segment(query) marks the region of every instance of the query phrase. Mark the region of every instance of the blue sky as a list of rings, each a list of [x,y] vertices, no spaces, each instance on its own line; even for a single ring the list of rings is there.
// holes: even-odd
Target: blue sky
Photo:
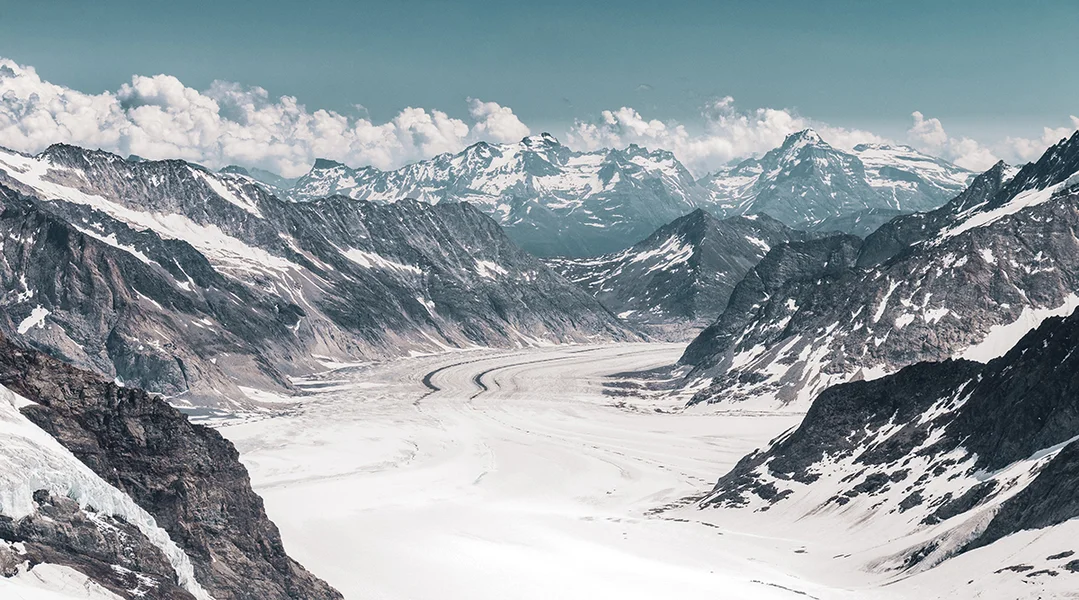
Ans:
[[[205,90],[217,79],[260,86],[272,97],[292,95],[311,110],[322,108],[379,122],[390,120],[405,106],[436,108],[460,119],[468,115],[467,98],[479,98],[508,107],[533,130],[564,131],[577,120],[600,120],[602,111],[632,106],[648,119],[679,122],[691,130],[701,129],[701,106],[730,95],[743,110],[774,106],[835,126],[868,130],[893,139],[905,136],[914,110],[942,121],[951,135],[970,136],[986,144],[1006,136],[1038,137],[1043,127],[1064,127],[1079,109],[1074,40],[1079,20],[1079,2],[936,1],[874,2],[592,2],[381,1],[300,3],[264,2],[0,2],[0,56],[35,68],[42,79],[90,94],[116,90],[134,75],[170,74],[194,89]]]

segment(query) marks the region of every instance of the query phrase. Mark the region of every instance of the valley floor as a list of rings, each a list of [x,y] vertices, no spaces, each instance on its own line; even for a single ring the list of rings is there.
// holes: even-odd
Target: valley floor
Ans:
[[[744,543],[730,543],[718,529],[650,512],[706,490],[740,457],[798,421],[795,415],[725,415],[658,412],[654,406],[615,406],[621,399],[602,394],[602,379],[607,374],[671,364],[684,348],[677,344],[627,344],[502,351],[457,352],[344,369],[303,383],[316,394],[290,415],[221,428],[236,443],[273,520],[280,526],[289,553],[352,599],[613,598],[665,598],[703,594],[711,598],[794,598],[820,594],[819,586],[785,573],[783,568],[756,559]]]
[[[619,344],[502,351],[463,351],[343,368],[301,382],[313,395],[285,415],[220,427],[238,448],[291,555],[352,599],[421,600],[655,598],[904,598],[917,586],[880,586],[887,579],[827,553],[844,544],[818,528],[805,540],[759,513],[742,522],[735,513],[676,506],[709,489],[739,458],[800,421],[800,415],[672,411],[680,401],[661,406],[603,394],[603,380],[608,374],[672,364],[684,347],[678,344]]]

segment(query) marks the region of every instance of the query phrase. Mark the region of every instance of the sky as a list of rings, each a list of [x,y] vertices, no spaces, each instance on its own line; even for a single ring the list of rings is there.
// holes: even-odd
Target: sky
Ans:
[[[842,144],[881,140],[910,143],[974,169],[1003,158],[1012,162],[1031,159],[1058,133],[1075,129],[1079,100],[1074,41],[1079,21],[1079,4],[1071,0],[1017,1],[738,2],[460,1],[188,2],[68,1],[19,2],[0,0],[0,55],[15,75],[0,81],[0,145],[33,152],[47,138],[151,154],[169,151],[192,160],[241,162],[294,175],[318,151],[349,163],[392,167],[480,139],[503,141],[523,132],[547,131],[580,148],[635,142],[672,149],[697,173],[767,150],[783,127],[815,126]],[[223,94],[254,111],[272,104],[283,119],[294,105],[310,118],[307,132],[242,131],[226,122],[197,131],[157,89],[176,81],[179,95],[221,104]],[[151,127],[147,114],[124,131],[92,135],[66,115],[77,94],[99,100],[111,95],[123,113],[151,104],[171,116]],[[43,85],[63,87],[67,108],[26,106],[34,86],[23,80],[28,70]],[[218,120],[256,119],[242,108],[218,106]],[[347,122],[338,134],[314,116],[321,110]],[[225,134],[248,141],[228,149],[206,138]],[[124,101],[123,88],[164,74]],[[97,120],[108,122],[112,109],[99,105]],[[282,145],[260,155],[254,143]],[[331,135],[346,137],[319,145],[317,138]]]

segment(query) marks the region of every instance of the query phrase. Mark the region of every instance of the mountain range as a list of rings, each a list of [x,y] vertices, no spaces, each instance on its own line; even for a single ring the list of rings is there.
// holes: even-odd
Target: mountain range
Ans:
[[[873,379],[919,361],[961,357],[985,361],[1005,353],[1026,331],[1048,316],[1069,314],[1078,305],[1079,245],[1079,134],[1052,147],[1038,160],[1015,172],[1001,163],[979,176],[965,191],[937,210],[896,218],[865,239],[841,235],[777,246],[736,286],[726,310],[687,349],[681,362],[694,368],[691,378],[710,380],[709,385],[695,395],[694,402],[758,402],[773,406],[794,404],[806,409],[811,399],[831,384],[860,379]]]
[[[947,586],[962,597],[1017,597],[1038,580],[1073,576],[1079,569],[1074,550],[1074,535],[1052,529],[1079,517],[1079,503],[1075,491],[1079,485],[1079,406],[1077,393],[1079,314],[1049,318],[1001,357],[984,364],[964,359],[917,363],[880,379],[848,383],[828,388],[815,399],[800,426],[740,461],[699,504],[744,514],[765,511],[769,522],[786,531],[827,529],[841,554],[835,557],[857,568],[886,574],[893,582],[915,577],[959,556],[976,552],[1010,536],[1017,541],[960,569]],[[978,566],[992,560],[990,569]]]
[[[907,146],[859,145],[850,153],[833,148],[811,129],[789,135],[781,146],[762,156],[696,179],[671,152],[631,146],[621,150],[574,151],[547,133],[510,144],[477,143],[458,153],[447,153],[391,171],[371,167],[353,168],[331,160],[317,159],[311,171],[293,182],[265,175],[257,176],[276,195],[300,202],[337,194],[387,204],[411,197],[431,204],[468,201],[496,220],[516,243],[537,256],[591,257],[621,251],[671,221],[702,207],[719,216],[765,213],[792,227],[865,234],[895,215],[936,208],[963,189],[974,174],[944,161],[921,153]],[[242,172],[237,166],[225,170]]]
[[[0,227],[5,239],[0,255],[3,314],[0,330],[15,339],[127,384],[164,394],[179,403],[216,404],[223,400],[246,401],[246,387],[291,392],[290,376],[361,358],[480,345],[509,346],[547,342],[630,339],[635,336],[597,301],[512,243],[497,224],[467,202],[429,205],[414,200],[382,205],[337,196],[299,204],[276,198],[247,175],[212,172],[183,161],[129,161],[108,153],[56,144],[37,156],[0,151]]]
[[[532,253],[541,256],[561,255],[588,256],[625,248],[626,242],[642,239],[667,222],[689,213],[707,199],[687,169],[669,151],[649,151],[638,146],[594,152],[575,152],[548,134],[525,138],[516,144],[477,143],[456,154],[444,154],[388,172],[368,167],[357,169],[322,159],[284,195],[299,202],[335,194],[387,204],[410,197],[432,204],[469,201],[496,220],[513,240]]]
[[[813,130],[808,129],[788,135],[782,145],[759,158],[748,159],[730,168],[715,172],[702,179],[702,183],[711,193],[711,201],[721,214],[748,214],[765,213],[791,226],[809,228],[868,211],[894,211],[908,213],[934,209],[962,191],[974,174],[940,159],[923,154],[909,147],[878,144],[862,144],[847,152],[832,147]],[[824,225],[825,229],[848,230],[836,225]]]

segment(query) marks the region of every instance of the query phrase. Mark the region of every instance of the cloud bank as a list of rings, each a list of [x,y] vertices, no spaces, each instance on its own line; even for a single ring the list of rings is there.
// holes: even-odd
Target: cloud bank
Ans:
[[[707,105],[701,114],[705,126],[700,133],[692,134],[681,124],[644,118],[637,110],[629,107],[603,111],[598,122],[576,121],[568,136],[569,145],[588,149],[607,147],[623,147],[630,144],[670,149],[690,170],[698,174],[712,171],[734,160],[762,154],[781,144],[788,134],[813,127],[829,144],[842,149],[849,149],[860,143],[879,143],[887,140],[870,132],[835,127],[808,119],[786,109],[760,108],[744,112],[737,108],[732,97],[728,96]]]
[[[24,152],[38,152],[53,143],[62,142],[154,159],[179,158],[217,168],[230,164],[263,168],[292,178],[306,172],[315,158],[328,158],[354,166],[372,165],[386,170],[446,152],[455,152],[476,141],[513,142],[533,133],[509,107],[475,98],[467,99],[467,120],[449,116],[446,112],[408,106],[387,122],[377,123],[367,116],[348,116],[329,110],[310,110],[291,95],[272,99],[265,89],[218,81],[205,90],[195,90],[170,75],[136,76],[117,90],[91,95],[43,80],[34,69],[0,57],[0,145]],[[838,127],[802,116],[793,110],[772,108],[740,109],[729,96],[708,103],[699,114],[704,125],[691,130],[681,123],[646,117],[629,106],[602,111],[596,120],[576,120],[564,137],[574,149],[622,148],[630,144],[670,150],[697,176],[738,160],[760,155],[781,144],[787,134],[811,127],[836,148],[849,149],[862,142],[907,143],[973,170],[984,170],[1001,158],[1016,164],[1037,158],[1045,148],[1079,128],[1079,118],[1072,116],[1070,126],[1046,127],[1038,138],[1007,138],[988,145],[966,137],[949,135],[939,119],[912,112],[913,124],[904,140],[889,140],[868,131]],[[357,104],[358,114],[368,114]]]
[[[1079,127],[1079,117],[1070,116],[1071,126],[1053,128],[1044,126],[1042,136],[1038,138],[1022,138],[1008,137],[988,147],[968,137],[953,137],[946,132],[940,120],[936,118],[926,118],[919,110],[912,113],[913,125],[908,132],[913,144],[922,150],[949,160],[962,167],[978,171],[987,169],[1000,160],[1017,165],[1034,160],[1041,156],[1048,147],[1073,134]]]
[[[171,75],[135,76],[117,91],[90,95],[42,80],[34,69],[0,58],[0,145],[26,152],[38,152],[53,142],[63,142],[151,158],[181,158],[217,168],[232,163],[267,169],[291,177],[306,172],[316,157],[330,158],[349,164],[390,168],[445,152],[457,151],[479,139],[510,141],[528,135],[529,130],[508,107],[475,99],[468,101],[472,123],[448,116],[444,111],[407,107],[387,123],[375,123],[365,118],[353,118],[328,110],[309,110],[292,96],[271,99],[265,89],[217,81],[205,92],[190,88]]]

